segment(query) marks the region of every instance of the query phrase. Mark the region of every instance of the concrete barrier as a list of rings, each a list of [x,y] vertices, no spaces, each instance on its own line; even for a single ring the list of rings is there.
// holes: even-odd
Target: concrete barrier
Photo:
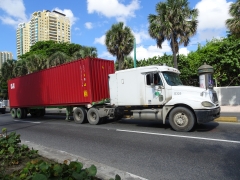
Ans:
[[[240,106],[240,86],[230,86],[226,87],[214,87],[214,89],[217,93],[220,107],[221,106]]]

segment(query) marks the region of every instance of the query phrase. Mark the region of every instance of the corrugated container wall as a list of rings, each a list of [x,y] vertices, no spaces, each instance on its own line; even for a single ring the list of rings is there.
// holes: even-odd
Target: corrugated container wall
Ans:
[[[75,105],[88,104],[94,102],[100,101],[104,99],[109,98],[108,75],[114,73],[114,61],[100,59],[98,58],[88,58],[79,60],[64,64],[20,77],[12,79],[8,81],[8,88],[10,104],[10,107],[22,107],[45,106],[56,106]]]

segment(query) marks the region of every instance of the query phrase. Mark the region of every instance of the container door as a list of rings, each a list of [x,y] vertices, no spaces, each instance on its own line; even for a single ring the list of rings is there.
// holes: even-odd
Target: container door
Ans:
[[[158,72],[154,73],[149,73],[145,75],[145,104],[148,105],[162,105],[165,101],[165,89],[163,85],[162,80]]]

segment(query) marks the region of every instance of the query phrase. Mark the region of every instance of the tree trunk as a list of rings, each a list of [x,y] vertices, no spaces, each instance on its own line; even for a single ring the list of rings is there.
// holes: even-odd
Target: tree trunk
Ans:
[[[117,58],[118,60],[118,70],[121,70],[122,69],[122,65],[124,57],[123,59],[121,55]]]
[[[172,47],[173,53],[173,54],[174,68],[178,69],[177,58],[176,54],[175,45],[173,34],[171,34]]]

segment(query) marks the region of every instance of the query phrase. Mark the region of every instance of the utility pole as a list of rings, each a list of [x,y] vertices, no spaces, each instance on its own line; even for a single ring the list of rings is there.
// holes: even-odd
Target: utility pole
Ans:
[[[136,39],[134,37],[134,68],[136,68]]]

